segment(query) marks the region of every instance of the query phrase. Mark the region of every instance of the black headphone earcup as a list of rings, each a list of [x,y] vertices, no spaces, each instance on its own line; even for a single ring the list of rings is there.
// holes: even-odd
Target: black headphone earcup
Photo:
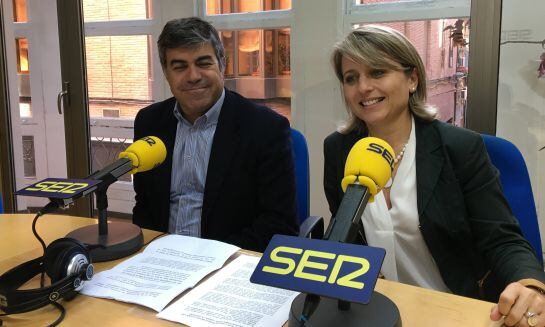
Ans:
[[[62,298],[69,300],[74,297],[83,285],[83,281],[90,280],[93,275],[93,266],[86,246],[75,239],[63,238],[52,242],[45,250],[44,255],[21,264],[0,275],[0,311],[9,314],[22,313],[37,309]],[[19,290],[20,287],[37,275],[45,272],[51,279],[51,284],[37,288]]]
[[[68,266],[73,257],[79,254],[82,254],[86,257],[87,263],[90,263],[88,252],[84,245],[75,239],[67,238],[61,238],[51,243],[46,249],[44,257],[44,270],[51,279],[51,282],[54,283],[66,277],[68,273]]]

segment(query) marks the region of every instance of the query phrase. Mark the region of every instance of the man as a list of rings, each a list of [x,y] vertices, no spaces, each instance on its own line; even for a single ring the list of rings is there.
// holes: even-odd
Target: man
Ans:
[[[133,210],[133,222],[144,228],[172,233],[219,240],[234,244],[242,248],[263,251],[274,234],[294,235],[299,231],[296,215],[294,170],[288,120],[267,108],[258,106],[236,93],[224,88],[225,54],[217,32],[209,23],[195,17],[168,21],[157,42],[163,71],[174,97],[139,110],[135,120],[134,139],[150,135],[159,137],[166,144],[167,154],[165,162],[155,170],[134,175],[134,184],[136,204]]]

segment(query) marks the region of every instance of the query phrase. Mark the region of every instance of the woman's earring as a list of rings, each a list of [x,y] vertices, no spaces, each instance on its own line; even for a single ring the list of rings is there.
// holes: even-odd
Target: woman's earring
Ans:
[[[414,87],[410,89],[410,93],[414,93],[416,91],[416,87]]]

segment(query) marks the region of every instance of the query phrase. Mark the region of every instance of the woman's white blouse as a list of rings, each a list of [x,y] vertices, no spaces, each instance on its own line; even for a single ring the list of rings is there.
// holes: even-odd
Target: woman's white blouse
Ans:
[[[377,193],[374,203],[369,203],[362,215],[362,220],[365,230],[365,235],[369,245],[386,249],[386,256],[382,268],[382,272],[386,279],[445,292],[450,292],[445,284],[421,234],[419,227],[419,219],[417,205],[416,170],[415,154],[416,150],[415,123],[413,117],[410,137],[404,155],[400,163],[390,191],[391,209],[388,209],[383,192]]]

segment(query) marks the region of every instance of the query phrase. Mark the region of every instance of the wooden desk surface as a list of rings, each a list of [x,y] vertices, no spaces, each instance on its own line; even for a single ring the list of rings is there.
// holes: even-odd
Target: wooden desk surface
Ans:
[[[457,296],[384,280],[379,280],[375,290],[390,298],[399,308],[404,327],[432,327],[469,326],[473,327],[488,326],[501,326],[501,323],[494,323],[488,319],[493,303]],[[110,300],[79,295],[73,301],[61,302],[66,309],[66,316],[61,326],[166,326],[175,324],[155,317],[156,312],[141,306]],[[33,215],[23,214],[2,214],[0,220],[0,273],[3,273],[16,265],[41,255],[41,247],[32,234],[31,226]],[[45,215],[38,220],[37,231],[47,244],[77,228],[96,223],[95,219],[53,215]],[[43,326],[54,321],[59,315],[59,311],[50,305],[33,312],[2,317],[5,326]],[[95,264],[96,272],[111,268],[123,259]],[[148,242],[159,233],[154,231],[144,230],[144,243]]]

